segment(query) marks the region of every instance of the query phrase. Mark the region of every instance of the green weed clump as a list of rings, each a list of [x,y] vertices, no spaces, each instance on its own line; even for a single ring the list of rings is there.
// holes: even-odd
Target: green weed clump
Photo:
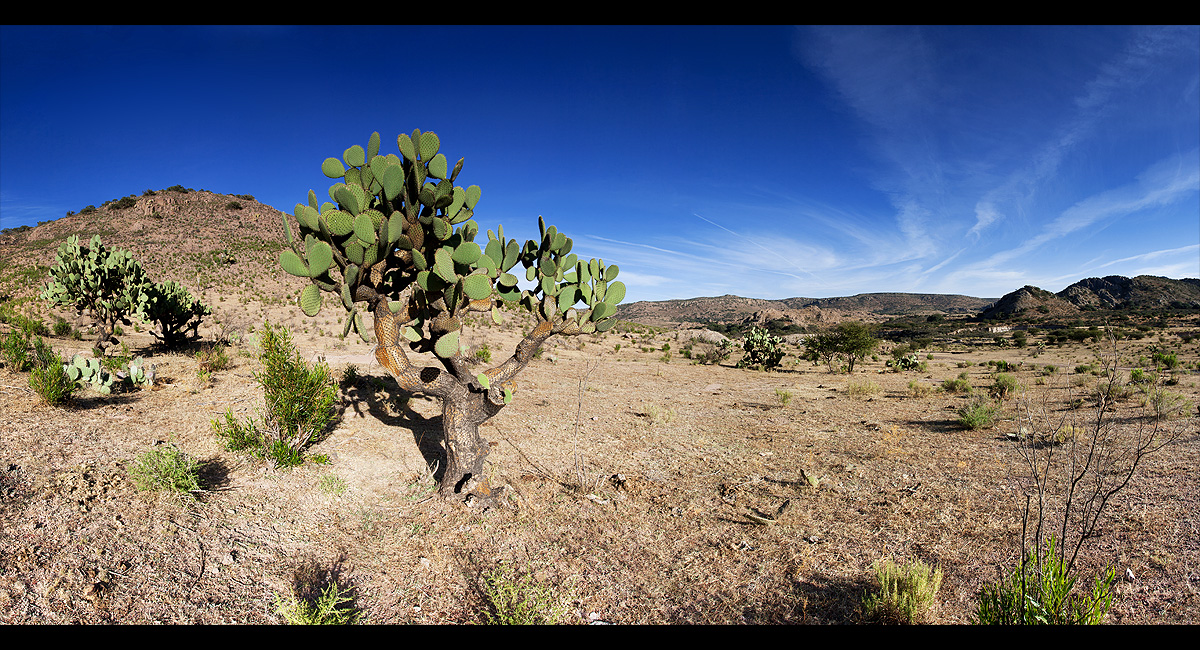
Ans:
[[[994,378],[993,392],[1001,399],[1005,399],[1014,395],[1020,390],[1020,385],[1016,378],[1011,374],[1007,373],[998,373]]]
[[[39,337],[34,341],[33,366],[29,380],[29,385],[42,399],[47,404],[53,406],[60,406],[70,402],[78,385],[67,374],[62,358]]]
[[[303,450],[311,443],[319,441],[333,418],[338,389],[328,366],[322,362],[311,367],[301,359],[286,329],[281,326],[275,327],[267,323],[262,334],[260,359],[264,368],[253,375],[264,391],[265,405],[261,425],[252,418],[240,422],[228,409],[223,418],[210,422],[214,434],[225,441],[226,448],[232,451],[248,451],[257,456],[270,459],[280,468],[303,464]]]
[[[975,619],[976,624],[998,625],[1093,625],[1102,623],[1113,603],[1115,577],[1115,570],[1110,567],[1102,575],[1095,578],[1091,591],[1082,593],[1076,589],[1077,576],[1068,570],[1067,565],[1056,551],[1056,542],[1052,537],[1045,546],[1044,554],[1028,553],[1006,578],[995,584],[984,587],[979,596]]]
[[[276,613],[283,617],[288,624],[295,625],[344,625],[357,623],[361,614],[352,607],[346,607],[353,602],[353,598],[343,592],[336,583],[330,583],[313,602],[307,602],[293,595],[285,600],[276,595]]]
[[[900,566],[889,560],[875,565],[877,584],[876,591],[864,597],[863,608],[868,620],[884,623],[917,624],[929,621],[943,577],[940,567],[935,569],[920,561]]]
[[[951,393],[959,393],[970,394],[973,390],[969,380],[969,373],[965,371],[958,375],[957,379],[948,379],[943,381],[941,386],[944,391]]]
[[[999,408],[989,400],[980,398],[957,409],[958,423],[971,430],[990,428],[994,425]]]
[[[539,584],[530,574],[513,579],[501,566],[485,576],[481,584],[487,607],[484,613],[486,623],[494,625],[554,625],[563,620],[567,612],[565,601],[553,587]]]
[[[169,443],[161,448],[152,449],[140,455],[130,470],[130,476],[138,490],[147,491],[165,491],[186,494],[199,489],[198,464],[173,444]]]

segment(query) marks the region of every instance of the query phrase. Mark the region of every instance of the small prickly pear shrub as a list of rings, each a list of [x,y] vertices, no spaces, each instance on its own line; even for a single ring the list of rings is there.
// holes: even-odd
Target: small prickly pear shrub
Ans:
[[[157,323],[158,331],[150,331],[164,346],[171,348],[195,341],[199,338],[198,329],[203,317],[212,314],[211,309],[192,296],[186,288],[172,280],[162,283],[153,285],[142,293],[139,304],[139,316],[143,321]]]
[[[114,331],[118,324],[131,325],[129,317],[137,313],[142,293],[152,286],[143,267],[134,259],[129,251],[112,251],[103,245],[99,236],[94,236],[87,245],[80,245],[78,236],[73,235],[58,249],[55,266],[51,268],[48,282],[41,296],[57,306],[65,306],[89,315],[98,323],[100,331],[95,347],[99,353],[115,342]]]
[[[327,158],[320,167],[326,176],[336,180],[323,204],[311,190],[306,204],[297,204],[294,213],[298,238],[287,216],[283,217],[287,246],[279,260],[284,270],[309,282],[299,294],[299,307],[308,317],[318,314],[326,292],[348,312],[343,337],[352,329],[368,341],[364,313],[372,315],[377,358],[403,390],[442,399],[446,459],[438,459],[442,495],[485,505],[498,502],[483,466],[490,444],[479,435],[478,426],[495,415],[514,398],[515,376],[529,364],[545,341],[555,334],[574,335],[606,330],[615,323],[616,306],[626,296],[624,284],[615,280],[619,269],[596,259],[584,260],[572,252],[572,240],[539,218],[539,238],[522,243],[505,237],[503,226],[487,231],[487,241],[476,242],[481,226],[472,218],[482,192],[478,186],[455,186],[464,159],[450,167],[436,133],[417,130],[397,137],[398,154],[380,154],[380,134],[371,134],[366,148],[351,145],[339,158]],[[537,323],[509,356],[494,366],[471,354],[464,338],[464,321],[469,312],[487,312],[499,324],[499,309],[508,301],[533,315]],[[408,352],[432,352],[440,366],[418,367],[410,362]],[[518,288],[518,272],[534,285],[532,289]]]
[[[920,366],[920,360],[917,354],[910,354],[908,355],[899,357],[886,362],[886,367],[894,368],[898,371],[906,371],[917,370]]]
[[[743,347],[745,354],[738,364],[738,368],[760,366],[765,369],[769,369],[779,366],[786,353],[783,346],[784,341],[781,337],[770,335],[766,329],[754,327],[743,338]]]

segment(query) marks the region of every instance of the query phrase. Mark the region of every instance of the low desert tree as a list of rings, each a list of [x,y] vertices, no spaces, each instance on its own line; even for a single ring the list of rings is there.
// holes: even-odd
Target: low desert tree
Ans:
[[[856,362],[861,360],[874,351],[878,345],[878,341],[874,336],[870,328],[860,322],[846,321],[832,328],[808,337],[805,342],[808,357],[815,360],[820,359],[825,361],[829,368],[830,372],[834,372],[834,361],[840,356],[846,360],[849,372],[852,372]]]
[[[449,167],[436,133],[417,130],[397,137],[400,154],[380,155],[380,134],[371,134],[366,148],[351,145],[339,158],[327,158],[320,167],[327,177],[339,180],[328,189],[331,202],[318,203],[316,193],[310,190],[307,204],[297,204],[294,212],[299,237],[285,214],[284,225],[287,247],[279,257],[284,271],[310,281],[299,294],[299,307],[308,317],[318,314],[326,291],[348,312],[343,337],[352,329],[368,341],[362,313],[372,314],[377,358],[404,391],[441,399],[445,454],[440,480],[441,495],[487,506],[496,502],[498,491],[490,485],[483,468],[490,444],[479,435],[479,425],[498,414],[513,399],[518,375],[550,336],[584,334],[609,329],[626,287],[616,279],[618,268],[596,259],[585,260],[572,253],[572,240],[539,217],[539,239],[521,243],[505,238],[503,227],[487,231],[487,242],[475,242],[480,230],[472,216],[482,193],[478,186],[455,186],[464,159]],[[499,323],[498,307],[505,303],[517,305],[537,321],[508,357],[492,367],[471,354],[462,336],[464,319],[469,312],[488,312]],[[411,363],[408,352],[433,353],[438,365],[420,367]],[[521,289],[513,269],[520,264],[532,289]]]
[[[838,341],[839,350],[846,358],[849,372],[853,372],[855,363],[863,359],[874,351],[879,343],[868,326],[856,321],[845,321],[836,326],[835,331]]]
[[[80,245],[78,236],[72,234],[56,253],[56,263],[49,273],[49,281],[41,296],[56,306],[70,307],[81,314],[86,313],[96,321],[100,330],[95,346],[99,355],[110,345],[115,343],[114,330],[118,324],[131,325],[129,318],[137,313],[142,293],[153,286],[144,269],[126,250],[114,251],[104,246],[99,235],[95,235],[87,245]]]

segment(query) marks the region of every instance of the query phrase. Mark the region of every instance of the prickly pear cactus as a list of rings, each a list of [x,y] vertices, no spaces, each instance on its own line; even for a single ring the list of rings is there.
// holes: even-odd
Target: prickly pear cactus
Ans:
[[[50,270],[49,281],[42,294],[43,298],[58,306],[65,306],[90,315],[100,325],[100,334],[95,346],[99,350],[114,342],[113,332],[117,323],[130,324],[129,317],[138,311],[142,293],[153,286],[144,269],[132,256],[130,252],[122,250],[113,251],[104,246],[98,234],[86,245],[80,245],[78,236],[73,235],[58,249],[55,266]]]
[[[326,305],[339,303],[348,313],[343,337],[352,329],[367,341],[363,312],[373,315],[377,357],[404,389],[444,399],[448,464],[442,491],[484,493],[468,486],[465,477],[482,475],[483,448],[476,427],[513,399],[514,379],[548,337],[604,331],[614,324],[617,306],[625,296],[625,285],[616,279],[619,268],[597,259],[584,259],[572,252],[573,240],[539,217],[539,239],[522,242],[505,237],[503,226],[487,231],[485,240],[474,217],[481,195],[480,187],[455,185],[464,161],[450,165],[436,133],[417,130],[397,137],[398,153],[380,154],[380,134],[371,134],[366,147],[355,145],[321,163],[322,173],[337,182],[328,189],[329,200],[321,202],[312,190],[306,202],[294,206],[295,230],[286,214],[283,221],[287,246],[278,259],[284,270],[307,281],[297,300],[301,311],[313,317]],[[498,308],[507,303],[527,310],[538,321],[509,359],[482,372],[468,354],[462,324],[468,311],[489,311],[498,323]],[[444,368],[414,368],[409,362],[406,350],[433,353]]]
[[[157,324],[159,330],[150,332],[166,347],[176,347],[199,339],[198,329],[203,317],[212,314],[211,309],[192,296],[186,288],[172,280],[159,284],[154,284],[140,295],[138,307],[138,317],[145,322],[152,322]]]

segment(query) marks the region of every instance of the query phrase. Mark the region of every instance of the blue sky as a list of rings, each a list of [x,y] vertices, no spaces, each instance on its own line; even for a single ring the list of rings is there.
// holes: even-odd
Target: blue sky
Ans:
[[[415,128],[436,131],[449,160],[466,159],[458,184],[482,186],[476,219],[484,230],[502,222],[509,237],[532,238],[539,214],[575,240],[575,253],[618,264],[631,301],[734,294],[758,298],[827,297],[886,291],[1000,296],[1029,283],[1055,292],[1084,277],[1145,274],[1200,278],[1200,27],[320,27],[310,26],[52,27],[0,26],[0,227],[31,225],[114,198],[177,185],[254,197],[287,213],[313,189],[323,201],[331,181],[320,173],[320,162],[380,131],[386,152],[396,152],[395,136]]]

